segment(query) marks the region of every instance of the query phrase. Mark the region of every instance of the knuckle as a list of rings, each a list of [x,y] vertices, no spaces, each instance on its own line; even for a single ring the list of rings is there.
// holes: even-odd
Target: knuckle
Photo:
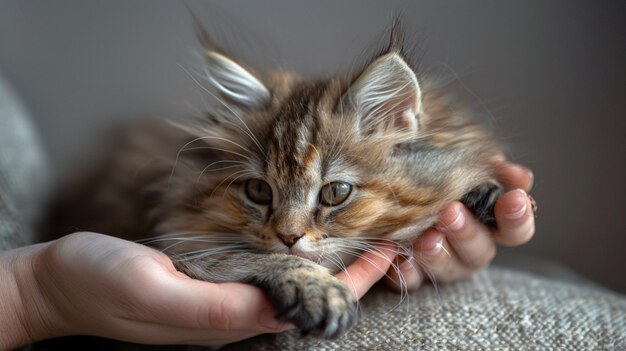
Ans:
[[[405,286],[408,291],[412,291],[415,290],[420,287],[423,281],[423,277],[422,276],[416,268],[415,268],[405,272],[401,272],[402,276],[402,282]]]
[[[466,264],[472,269],[478,269],[489,265],[494,258],[497,250],[495,244],[489,244],[481,254],[472,259],[467,261]]]
[[[448,283],[458,279],[463,278],[462,271],[457,269],[453,269],[447,268],[449,269],[444,269],[434,272],[433,273],[431,279],[435,283]]]
[[[495,244],[492,242],[488,249],[486,254],[485,255],[485,265],[490,264],[493,260],[495,257],[497,252],[497,248]]]
[[[418,266],[418,262],[414,258],[410,258],[400,263],[395,267],[389,269],[393,272],[391,276],[394,277],[397,283],[401,289],[410,290],[414,290],[420,286],[423,279]]]
[[[429,268],[440,267],[444,267],[448,265],[451,258],[450,250],[447,244],[443,244],[441,248],[437,253],[433,255],[428,254],[420,254],[420,259],[424,265],[425,265]]]
[[[450,232],[448,235],[450,238],[456,241],[470,241],[482,234],[483,234],[487,231],[482,226],[478,224],[473,216],[465,216],[467,217],[465,225],[459,230]]]
[[[465,241],[473,239],[477,234],[478,231],[476,227],[472,225],[466,225],[465,227],[460,230],[455,232],[451,232],[449,235],[452,239],[456,240]]]
[[[209,311],[208,320],[209,326],[218,330],[231,331],[232,329],[232,318],[235,308],[225,299],[221,299],[220,302],[212,305]]]
[[[428,268],[430,269],[434,277],[435,278],[441,281],[446,282],[453,280],[456,273],[458,264],[456,264],[455,260],[449,255],[442,251],[443,252],[439,254],[440,258],[437,262],[431,262]]]

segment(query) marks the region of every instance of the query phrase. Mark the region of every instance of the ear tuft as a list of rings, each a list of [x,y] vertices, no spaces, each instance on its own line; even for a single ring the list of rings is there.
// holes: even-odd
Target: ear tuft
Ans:
[[[390,53],[394,52],[399,53],[404,52],[404,41],[405,37],[404,33],[405,33],[400,17],[395,16],[393,20],[390,30],[388,44],[387,48],[384,52]]]
[[[259,107],[264,105],[270,100],[270,93],[263,83],[262,83],[250,73],[234,61],[219,53],[215,52],[207,52],[207,65],[206,72],[208,81],[215,90],[224,98],[238,105],[245,107]]]
[[[358,125],[361,135],[384,134],[392,131],[417,132],[418,127],[417,116],[420,110],[421,91],[415,73],[397,52],[390,52],[378,58],[368,66],[352,85],[346,94],[349,101],[355,109]]]
[[[229,102],[234,107],[245,107],[249,108],[260,107],[266,104],[272,96],[266,86],[250,73],[234,61],[223,54],[223,51],[215,44],[210,36],[203,26],[200,20],[186,3],[185,5],[193,22],[196,35],[203,47],[207,63],[205,67],[206,79],[210,85],[210,89],[218,94],[220,99],[224,99],[223,103]]]

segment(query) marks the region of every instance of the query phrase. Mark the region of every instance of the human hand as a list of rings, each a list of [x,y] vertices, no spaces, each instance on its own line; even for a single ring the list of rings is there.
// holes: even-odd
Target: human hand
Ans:
[[[178,344],[217,345],[232,342],[263,333],[274,333],[289,329],[291,325],[279,323],[274,317],[275,313],[261,290],[253,286],[236,283],[217,284],[194,280],[177,271],[167,256],[148,247],[105,235],[92,233],[76,233],[46,244],[34,246],[37,252],[29,265],[32,276],[23,273],[15,275],[26,294],[20,299],[24,309],[28,339],[20,343],[30,342],[63,335],[92,335],[139,343],[154,344]],[[384,275],[395,255],[395,250],[385,250],[385,257],[366,254],[338,275],[358,298]]]
[[[467,277],[492,261],[496,252],[496,242],[509,246],[522,245],[531,239],[535,231],[533,203],[526,193],[531,189],[533,181],[532,173],[526,167],[516,164],[504,163],[499,172],[498,177],[504,184],[507,189],[512,189],[501,196],[497,201],[494,210],[498,229],[492,229],[478,222],[471,212],[459,201],[449,204],[442,212],[437,226],[426,231],[413,245],[414,259],[408,261],[399,256],[398,263],[401,279],[397,271],[390,269],[386,280],[392,288],[398,289],[405,288],[412,290],[418,288],[427,278],[439,282],[447,282]]]

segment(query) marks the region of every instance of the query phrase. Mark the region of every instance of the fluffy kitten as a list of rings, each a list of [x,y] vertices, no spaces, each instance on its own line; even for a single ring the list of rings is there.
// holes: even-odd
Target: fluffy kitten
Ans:
[[[375,250],[373,242],[392,241],[408,247],[425,229],[433,225],[444,204],[461,198],[484,223],[494,224],[493,205],[502,190],[495,176],[493,157],[500,152],[493,138],[485,129],[448,105],[444,92],[426,89],[406,59],[398,30],[394,28],[388,45],[359,72],[331,79],[307,80],[283,71],[258,76],[240,65],[212,44],[205,32],[200,32],[207,60],[203,72],[191,76],[215,102],[202,117],[179,121],[177,129],[169,127],[133,135],[130,146],[100,172],[101,180],[91,180],[81,195],[89,198],[91,205],[60,212],[72,214],[62,222],[75,228],[112,234],[131,239],[152,238],[149,242],[171,256],[178,269],[192,277],[213,282],[244,282],[262,287],[282,320],[292,322],[304,332],[327,338],[338,337],[355,322],[356,308],[349,289],[332,275],[365,250]],[[75,197],[70,202],[86,204]]]

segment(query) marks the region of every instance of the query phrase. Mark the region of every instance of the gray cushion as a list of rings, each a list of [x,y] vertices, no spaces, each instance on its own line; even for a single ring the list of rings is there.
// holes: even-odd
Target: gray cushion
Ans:
[[[424,286],[401,301],[399,295],[382,288],[369,292],[361,303],[362,315],[357,325],[342,338],[332,341],[322,341],[312,338],[300,338],[296,331],[285,332],[274,339],[262,338],[225,347],[229,350],[449,350],[626,350],[626,301],[624,297],[596,287],[550,280],[529,274],[502,268],[490,268],[475,275],[469,279],[436,287]]]

